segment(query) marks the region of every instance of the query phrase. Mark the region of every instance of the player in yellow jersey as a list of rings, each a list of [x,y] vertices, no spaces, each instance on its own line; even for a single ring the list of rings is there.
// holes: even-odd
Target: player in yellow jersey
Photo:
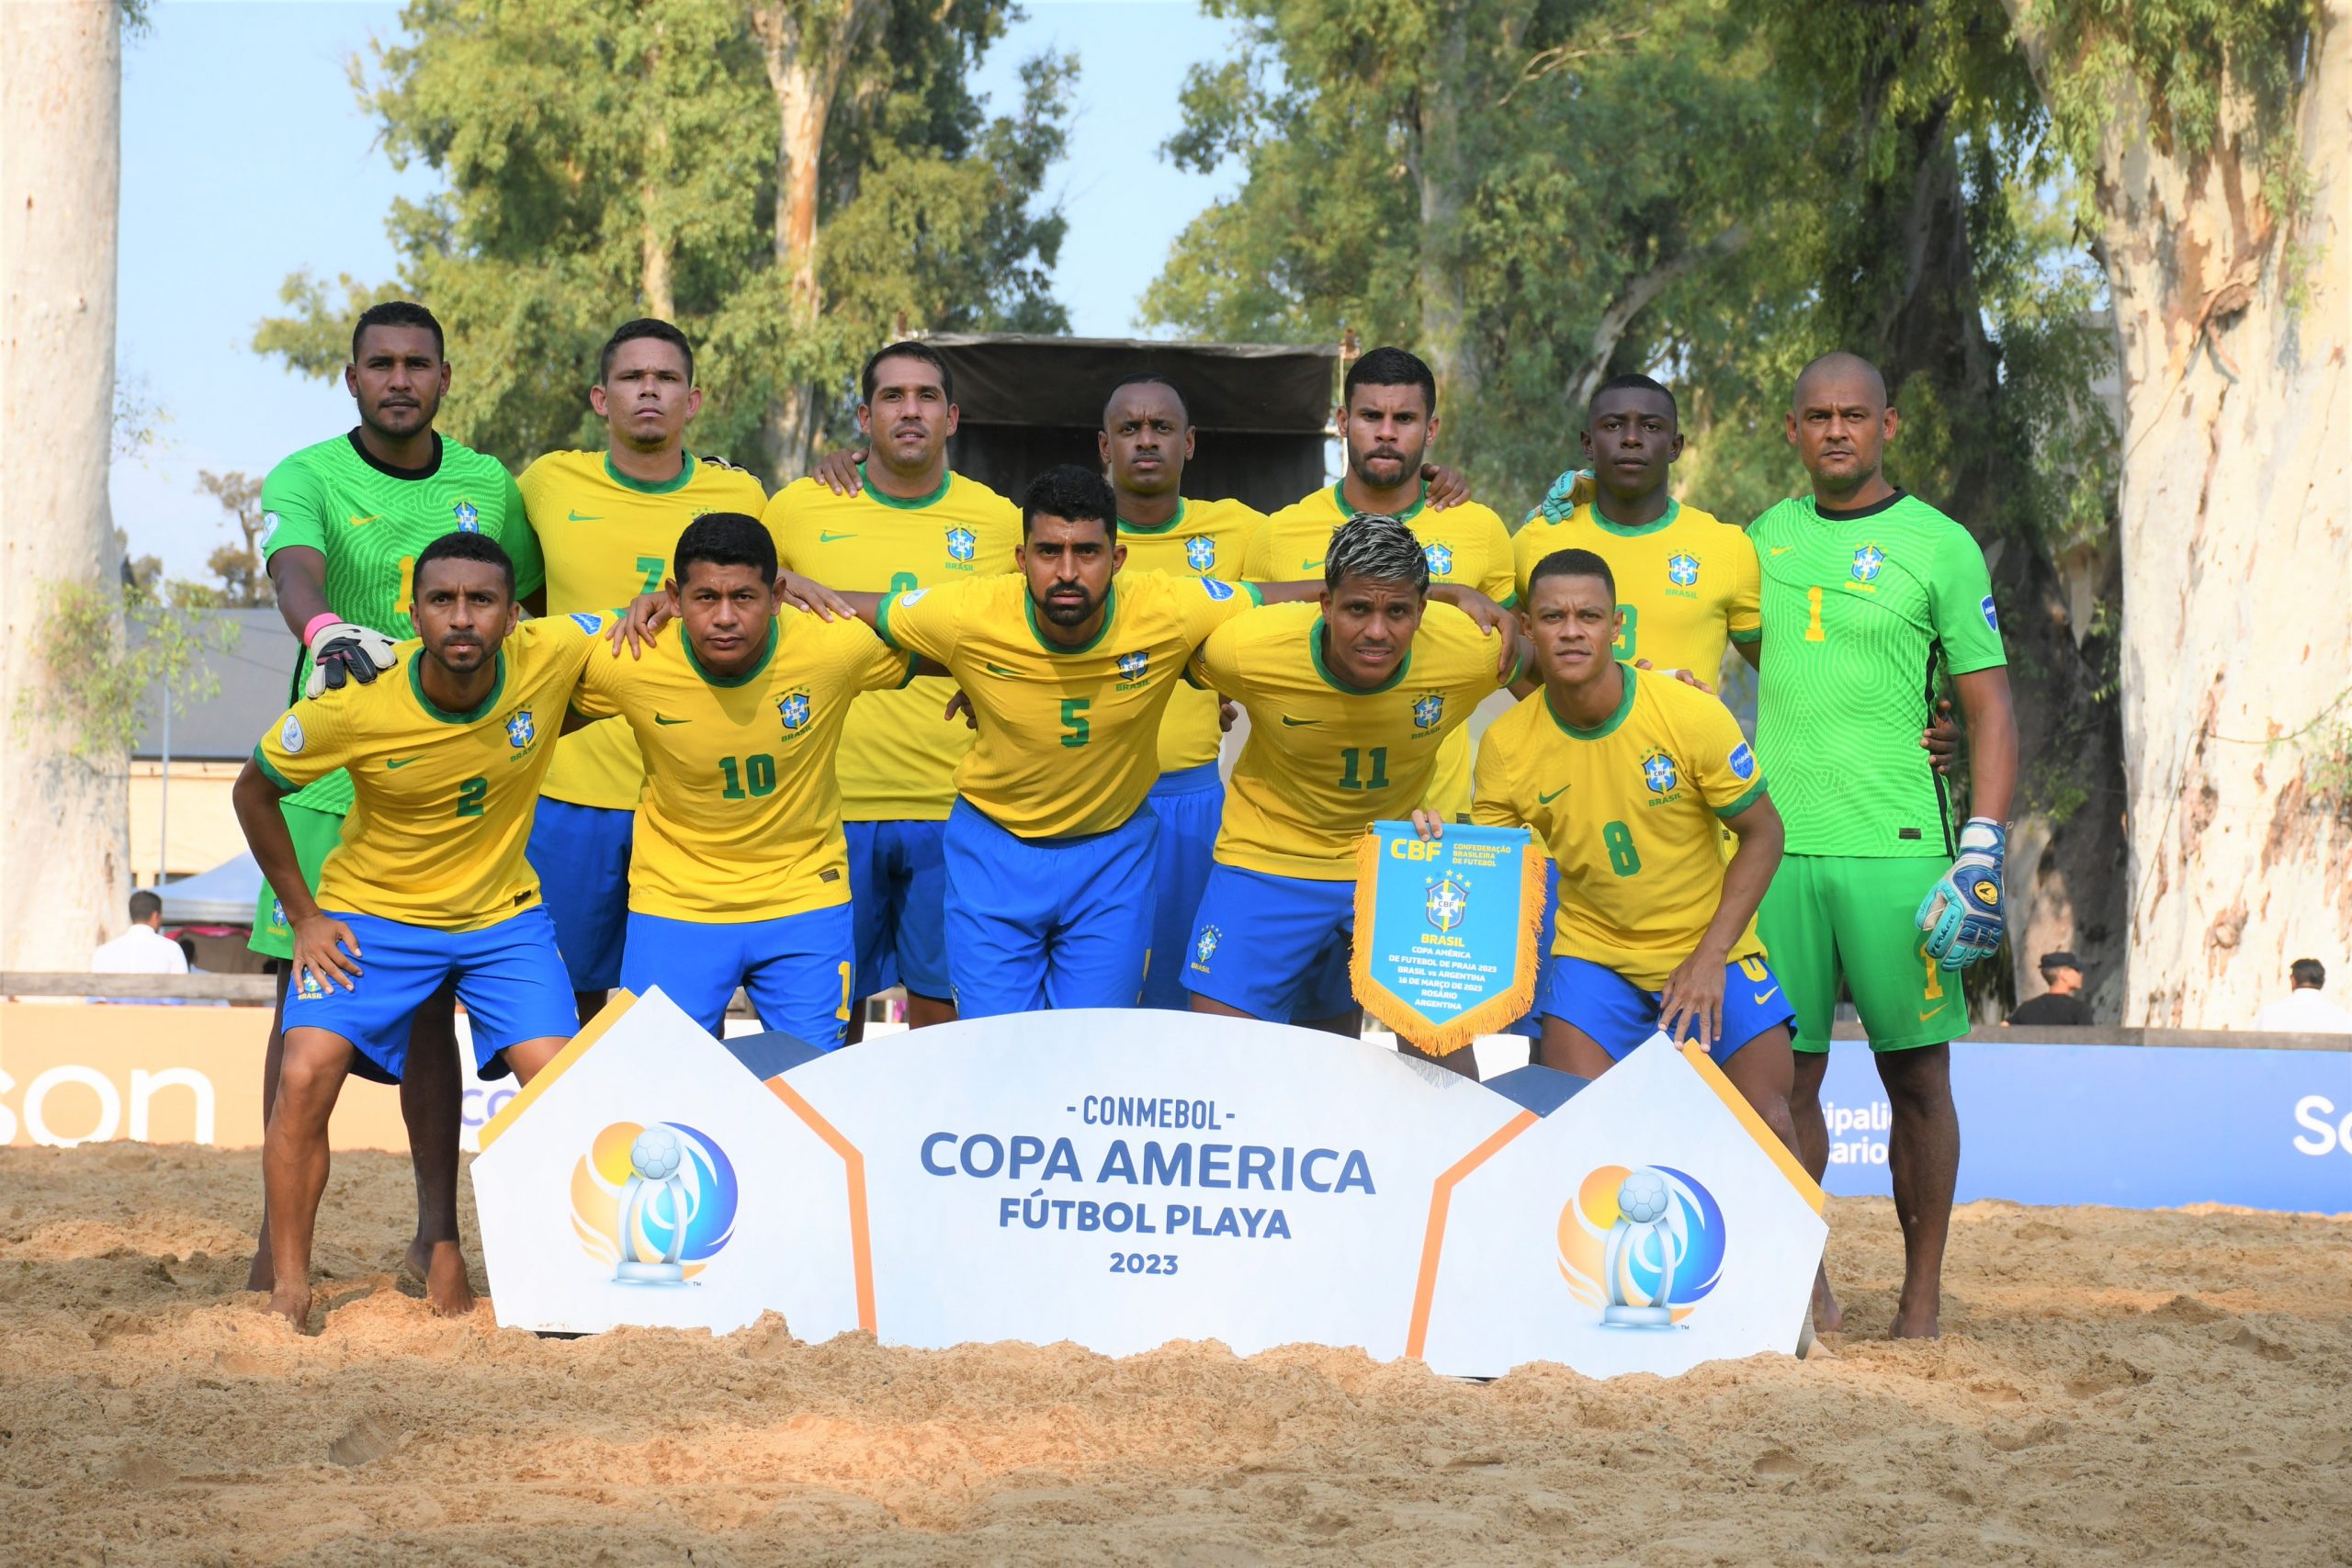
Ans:
[[[1476,822],[1532,829],[1559,869],[1560,899],[1536,1011],[1543,1021],[1539,1064],[1591,1078],[1663,1028],[1672,1038],[1701,1040],[1773,1132],[1794,1151],[1789,1097],[1794,1068],[1789,1034],[1793,1014],[1755,933],[1755,913],[1780,862],[1784,834],[1754,754],[1729,712],[1713,696],[1663,673],[1637,670],[1610,656],[1621,630],[1620,587],[1600,556],[1576,547],[1548,555],[1532,571],[1526,610],[1541,686],[1485,733],[1477,760]],[[1727,867],[1719,852],[1720,822],[1739,842]]]
[[[1353,932],[1356,843],[1369,821],[1405,817],[1424,800],[1444,746],[1479,702],[1519,674],[1516,640],[1497,645],[1472,618],[1445,604],[1427,605],[1430,580],[1424,547],[1399,519],[1369,513],[1352,518],[1329,538],[1320,604],[1277,606],[1242,616],[1210,637],[1190,667],[1193,682],[1227,694],[1249,711],[1251,732],[1232,774],[1212,872],[1184,960],[1195,1010],[1300,1022],[1352,1036],[1361,1018],[1346,982],[1346,952]]]
[[[450,983],[469,1011],[478,1067],[501,1057],[526,1082],[571,1035],[576,1020],[567,976],[526,850],[531,816],[564,712],[588,659],[602,654],[603,618],[582,614],[518,624],[513,561],[485,535],[458,533],[433,541],[415,558],[413,615],[423,640],[395,649],[398,662],[379,679],[298,702],[266,736],[232,788],[236,813],[259,866],[288,914],[295,941],[278,1091],[267,1121],[264,1157],[275,1275],[269,1309],[303,1326],[309,1313],[311,1242],[328,1168],[327,1124],[343,1082],[359,1055],[397,1079],[408,1065],[411,1017]],[[285,795],[340,768],[349,773],[355,799],[341,840],[326,858],[314,899],[278,805]],[[435,1245],[435,1268],[463,1263],[453,1240]]]
[[[1194,451],[1195,434],[1179,389],[1159,375],[1147,373],[1128,378],[1111,389],[1098,446],[1117,502],[1119,543],[1126,549],[1126,570],[1239,582],[1246,547],[1264,515],[1237,500],[1204,501],[1182,494],[1182,474]],[[1159,820],[1151,942],[1155,955],[1143,989],[1143,1005],[1177,1010],[1190,1007],[1177,956],[1184,948],[1209,871],[1225,795],[1218,762],[1224,730],[1217,695],[1181,683],[1170,697],[1159,731],[1159,776],[1148,798]]]
[[[837,589],[886,595],[1012,571],[1020,527],[1018,511],[995,491],[947,468],[945,447],[957,422],[952,379],[944,357],[925,344],[907,341],[878,350],[864,367],[857,416],[873,451],[857,494],[839,495],[819,479],[803,479],[777,492],[763,513],[786,570]],[[943,919],[945,894],[942,835],[955,795],[954,773],[974,741],[969,728],[944,716],[954,682],[924,676],[901,692],[869,693],[854,703],[842,742],[839,768],[857,938],[855,990],[860,997],[902,983],[908,990],[909,1023],[919,1026],[955,1017]]]
[[[1406,350],[1381,346],[1351,365],[1342,387],[1348,470],[1337,483],[1274,513],[1254,536],[1243,570],[1252,581],[1273,581],[1322,570],[1328,545],[1337,528],[1359,513],[1383,513],[1403,520],[1423,546],[1432,584],[1464,586],[1508,608],[1516,603],[1509,531],[1498,514],[1484,505],[1469,502],[1440,510],[1429,503],[1430,488],[1423,479],[1426,451],[1438,428],[1435,377],[1424,361]],[[1466,729],[1448,739],[1426,804],[1451,820],[1466,820],[1471,800],[1470,748]]]
[[[546,609],[551,614],[614,612],[662,585],[673,550],[688,522],[712,511],[759,513],[767,499],[759,480],[738,467],[686,451],[684,432],[703,406],[691,344],[669,321],[641,318],[620,325],[603,346],[589,404],[609,431],[605,451],[552,451],[533,461],[518,480],[530,525],[547,563]],[[593,1017],[619,976],[628,899],[630,843],[646,771],[628,726],[617,718],[588,726],[560,739],[533,826],[530,855],[570,972],[582,1021]]]
[[[828,1050],[842,1043],[851,1010],[854,968],[852,900],[834,759],[854,699],[862,692],[904,687],[913,675],[912,660],[887,649],[865,626],[778,607],[774,539],[752,515],[715,512],[691,523],[678,540],[667,591],[682,632],[637,660],[593,660],[572,705],[582,716],[620,716],[646,762],[648,787],[637,821],[621,984],[635,993],[655,984],[715,1035],[738,985],[746,987],[763,1024]]]

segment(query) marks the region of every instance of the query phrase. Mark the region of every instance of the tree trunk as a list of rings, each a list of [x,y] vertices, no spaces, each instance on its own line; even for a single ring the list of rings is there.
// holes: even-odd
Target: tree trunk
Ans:
[[[0,262],[6,267],[5,423],[12,442],[6,512],[0,526],[0,721],[12,731],[0,777],[0,969],[85,970],[96,945],[120,929],[128,878],[127,778],[122,758],[91,762],[74,755],[74,736],[18,717],[53,679],[38,628],[54,589],[74,584],[114,595],[119,569],[107,492],[113,419],[120,107],[119,12],[104,0],[0,6]]]
[[[1473,180],[1463,142],[1464,100],[1467,93],[1467,6],[1446,6],[1440,45],[1427,62],[1416,101],[1414,174],[1419,202],[1418,279],[1421,339],[1442,389],[1441,403],[1464,408],[1475,401],[1483,377],[1470,333],[1460,254],[1463,207]]]
[[[2211,152],[2194,156],[2165,136],[2147,102],[2117,102],[2094,170],[2101,250],[2116,313],[2127,417],[2120,497],[2123,604],[2121,671],[2131,888],[2127,1025],[2243,1027],[2261,1002],[2284,993],[2288,963],[2308,955],[2339,964],[2352,946],[2352,807],[2342,789],[2352,721],[2352,404],[2343,380],[2352,337],[2352,291],[2340,251],[2352,231],[2352,172],[2343,129],[2352,107],[2351,5],[2334,0],[2314,31],[2300,98],[2287,108],[2312,185],[2310,205],[2291,227],[2265,201],[2256,152],[2281,145],[2250,134],[2256,110],[2240,83],[2220,81],[2221,124]],[[2052,69],[2029,8],[2010,1],[2038,76]]]
[[[642,179],[639,194],[641,227],[640,290],[645,314],[674,323],[676,314],[672,258],[663,195],[669,182],[670,141],[665,114],[657,112],[650,130]],[[648,99],[656,106],[666,106],[667,98],[660,83],[661,64],[660,28],[657,23],[655,45],[645,51],[644,74]]]

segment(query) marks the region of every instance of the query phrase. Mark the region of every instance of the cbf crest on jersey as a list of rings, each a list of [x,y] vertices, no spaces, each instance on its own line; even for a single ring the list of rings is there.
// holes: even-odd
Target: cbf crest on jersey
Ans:
[[[969,563],[974,559],[977,552],[977,538],[971,530],[959,526],[952,526],[945,531],[946,550],[951,559],[957,562]]]
[[[536,738],[535,719],[531,710],[522,710],[511,717],[504,729],[512,748],[519,750],[528,748]]]
[[[458,531],[468,533],[479,533],[479,511],[469,500],[459,500],[452,509]]]
[[[778,700],[777,706],[782,726],[788,734],[802,731],[813,719],[813,705],[809,695],[804,691],[796,691]]]
[[[1215,567],[1216,557],[1216,540],[1208,536],[1192,536],[1185,540],[1185,553],[1188,565],[1197,572],[1208,572]]]
[[[1442,694],[1430,693],[1417,700],[1412,708],[1412,716],[1417,728],[1425,731],[1434,728],[1443,719],[1444,699]]]
[[[1699,576],[1701,564],[1699,558],[1687,552],[1679,552],[1668,558],[1668,573],[1672,583],[1686,588],[1695,585]]]
[[[1453,563],[1453,552],[1449,547],[1440,544],[1433,544],[1425,547],[1425,558],[1431,576],[1450,576]]]
[[[1148,675],[1148,650],[1133,650],[1117,655],[1115,662],[1121,684],[1130,686],[1143,682]]]
[[[1850,571],[1851,580],[1861,582],[1871,582],[1875,580],[1886,559],[1884,552],[1873,543],[1863,546],[1855,552]]]
[[[1663,795],[1672,791],[1679,782],[1677,765],[1672,758],[1662,750],[1654,750],[1644,758],[1641,765],[1645,785],[1652,794]]]

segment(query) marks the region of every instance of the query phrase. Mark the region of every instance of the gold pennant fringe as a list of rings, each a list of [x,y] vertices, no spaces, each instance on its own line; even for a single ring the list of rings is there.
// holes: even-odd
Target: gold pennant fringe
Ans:
[[[1442,1024],[1434,1023],[1372,976],[1370,946],[1377,878],[1382,872],[1381,836],[1377,824],[1369,826],[1358,844],[1355,902],[1355,938],[1350,964],[1351,986],[1360,1004],[1411,1044],[1432,1055],[1444,1055],[1472,1044],[1479,1035],[1503,1029],[1524,1016],[1533,1000],[1539,970],[1539,944],[1548,859],[1535,852],[1532,841],[1521,853],[1521,912],[1513,985],[1503,993],[1480,1003]]]

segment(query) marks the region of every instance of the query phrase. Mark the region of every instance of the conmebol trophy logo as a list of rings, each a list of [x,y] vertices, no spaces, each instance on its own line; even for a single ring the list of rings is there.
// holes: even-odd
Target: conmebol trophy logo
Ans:
[[[1693,1178],[1671,1168],[1608,1165],[1590,1171],[1561,1213],[1557,1229],[1559,1266],[1576,1300],[1600,1312],[1604,1327],[1667,1328],[1679,1323],[1720,1281],[1725,1243],[1724,1217],[1713,1196]]]
[[[621,1122],[604,1128],[574,1169],[571,1190],[573,1230],[590,1257],[613,1267],[616,1282],[656,1285],[679,1283],[694,1278],[732,1236],[739,1195],[737,1175],[723,1150],[705,1134],[683,1123]]]

